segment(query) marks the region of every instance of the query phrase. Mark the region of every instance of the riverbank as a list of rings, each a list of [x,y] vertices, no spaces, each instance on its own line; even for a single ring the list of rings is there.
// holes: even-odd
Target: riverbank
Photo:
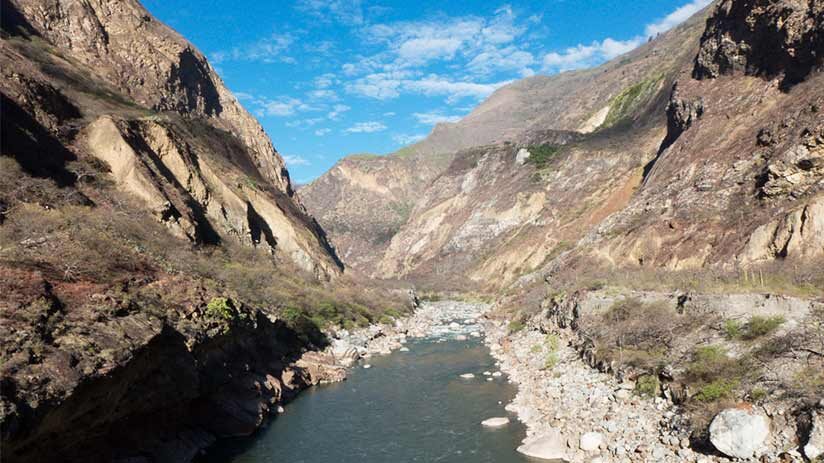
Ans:
[[[677,398],[671,387],[654,377],[649,384],[643,382],[651,376],[637,376],[600,359],[599,353],[580,331],[581,317],[601,312],[626,295],[593,294],[570,297],[561,305],[548,304],[541,312],[515,324],[498,319],[485,322],[485,340],[501,368],[518,387],[518,393],[507,409],[517,414],[527,427],[527,435],[522,450],[539,448],[547,454],[573,462],[683,461],[704,463],[738,461],[785,462],[805,462],[800,448],[816,451],[810,442],[818,442],[823,429],[816,419],[824,402],[801,409],[779,394],[768,400],[718,402],[714,416],[732,411],[747,416],[737,423],[723,423],[726,428],[717,432],[736,436],[732,443],[748,455],[730,459],[712,446],[723,443],[723,435],[714,440],[712,430],[708,431],[710,438],[697,439],[683,397]],[[791,336],[798,327],[804,327],[805,301],[776,297],[746,303],[768,312],[782,310],[786,313],[786,327],[774,335]],[[689,309],[691,303],[700,302],[707,319],[716,311],[736,309],[739,305],[728,303],[734,296],[715,297],[691,295],[689,301],[681,304]],[[637,294],[632,297],[668,300],[675,306],[681,298],[676,295],[667,298],[657,294]],[[711,343],[715,334],[708,329],[701,339],[681,340],[704,345]],[[764,423],[762,431],[751,427],[752,418]],[[650,320],[657,324],[665,320]]]

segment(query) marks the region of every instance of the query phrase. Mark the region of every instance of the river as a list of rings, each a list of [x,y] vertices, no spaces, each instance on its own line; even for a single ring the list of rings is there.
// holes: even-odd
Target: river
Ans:
[[[368,359],[371,369],[363,368],[364,361],[354,367],[345,382],[308,389],[287,405],[285,413],[272,419],[268,425],[253,437],[220,441],[199,462],[274,463],[464,462],[506,463],[528,461],[514,450],[525,436],[525,428],[503,408],[514,396],[517,390],[503,376],[491,379],[482,373],[495,371],[494,360],[480,339],[472,338],[466,341],[429,339],[410,341],[406,346],[411,350]],[[495,429],[481,427],[481,420],[497,416],[510,416],[510,425]],[[476,374],[474,379],[459,378],[466,373]]]

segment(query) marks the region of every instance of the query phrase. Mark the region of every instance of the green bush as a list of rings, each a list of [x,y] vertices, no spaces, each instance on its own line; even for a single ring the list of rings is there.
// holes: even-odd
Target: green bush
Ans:
[[[650,397],[656,397],[660,389],[660,383],[657,375],[653,375],[642,375],[636,380],[635,391],[638,395]]]
[[[543,348],[540,344],[536,344],[532,346],[530,350],[531,353],[538,353],[542,351],[543,349]]]
[[[539,170],[545,167],[556,157],[561,149],[557,146],[546,144],[541,145],[536,145],[528,146],[527,149],[529,151],[530,155],[527,162],[535,165]]]
[[[729,319],[724,322],[724,326],[723,328],[726,338],[732,340],[738,339],[742,336],[742,332],[743,332],[741,323],[736,320]]]
[[[702,402],[714,402],[723,399],[732,398],[735,389],[739,384],[737,380],[720,379],[705,385],[699,389],[694,398]]]
[[[559,361],[558,353],[554,352],[550,352],[547,356],[545,360],[544,367],[545,370],[549,370],[554,369],[557,365]]]
[[[762,316],[754,316],[746,323],[741,337],[746,340],[751,340],[771,334],[781,326],[785,322],[785,318],[781,316],[764,317]]]
[[[229,300],[224,297],[216,297],[211,299],[207,305],[205,313],[207,317],[225,320],[232,320],[236,316]]]
[[[557,335],[553,334],[548,334],[545,338],[545,344],[552,353],[558,350],[560,345],[560,339]]]
[[[525,328],[525,325],[523,321],[516,319],[511,321],[510,321],[508,325],[508,329],[509,333],[515,333]]]

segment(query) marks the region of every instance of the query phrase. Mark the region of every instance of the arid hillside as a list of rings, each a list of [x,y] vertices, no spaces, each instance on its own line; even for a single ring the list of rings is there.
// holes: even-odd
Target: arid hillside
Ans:
[[[411,306],[407,295],[359,285],[345,270],[322,230],[297,199],[283,161],[256,120],[242,108],[198,50],[152,16],[135,0],[53,1],[3,1],[0,49],[2,144],[0,167],[0,418],[2,461],[187,461],[218,437],[252,434],[273,407],[327,376],[321,362],[300,356],[326,344],[319,329],[328,324],[350,327],[386,320]]]
[[[427,139],[403,151],[418,156],[416,166],[443,165],[430,181],[416,183],[413,208],[389,240],[386,228],[370,248],[351,246],[373,230],[349,227],[347,214],[328,214],[337,207],[331,190],[350,192],[341,198],[349,209],[379,198],[381,194],[364,188],[365,180],[391,190],[393,183],[385,171],[406,179],[399,155],[347,165],[350,171],[359,165],[358,175],[338,176],[339,165],[300,193],[352,265],[381,278],[408,278],[434,289],[500,289],[520,280],[523,285],[543,275],[597,268],[611,273],[617,268],[670,272],[710,268],[735,274],[745,267],[797,258],[804,266],[824,255],[821,200],[822,77],[820,73],[821,7],[786,1],[770,7],[723,1],[707,8],[685,23],[629,53],[595,69],[527,79],[501,88],[459,123],[439,125]],[[377,214],[381,209],[359,208],[362,214]]]

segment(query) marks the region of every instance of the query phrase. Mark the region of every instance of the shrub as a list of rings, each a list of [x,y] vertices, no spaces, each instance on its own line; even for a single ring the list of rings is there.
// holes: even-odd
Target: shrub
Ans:
[[[542,351],[543,349],[543,348],[540,344],[536,344],[532,346],[530,350],[531,353],[538,353]]]
[[[769,395],[766,389],[759,387],[755,387],[748,394],[750,401],[755,402],[759,402],[765,399]]]
[[[557,351],[560,345],[560,339],[557,335],[553,334],[548,334],[545,338],[544,342],[545,344],[551,352]]]
[[[534,164],[538,169],[542,169],[547,166],[557,155],[561,149],[557,146],[546,144],[536,145],[528,146],[527,149],[529,151],[530,155],[527,162]]]
[[[224,320],[232,320],[236,316],[229,300],[224,297],[213,297],[207,305],[205,313],[207,317]]]
[[[742,335],[742,339],[750,340],[769,335],[779,328],[785,321],[784,317],[780,316],[765,317],[759,316],[753,316],[747,323],[744,328]]]
[[[736,320],[728,319],[730,320],[725,320],[723,329],[727,339],[732,340],[739,339],[742,335],[742,327],[740,322]]]
[[[545,360],[544,367],[545,370],[549,370],[554,369],[557,365],[559,361],[558,353],[554,352],[550,352],[547,356]]]
[[[660,389],[660,383],[657,375],[642,375],[637,380],[635,386],[635,391],[638,395],[650,397],[654,397],[657,396]]]
[[[509,333],[515,333],[525,328],[525,325],[523,321],[518,319],[517,319],[510,321],[508,325],[508,329]]]
[[[714,402],[723,399],[731,398],[733,395],[734,389],[738,386],[739,382],[735,380],[725,379],[720,379],[705,385],[699,389],[694,398],[702,402]]]

